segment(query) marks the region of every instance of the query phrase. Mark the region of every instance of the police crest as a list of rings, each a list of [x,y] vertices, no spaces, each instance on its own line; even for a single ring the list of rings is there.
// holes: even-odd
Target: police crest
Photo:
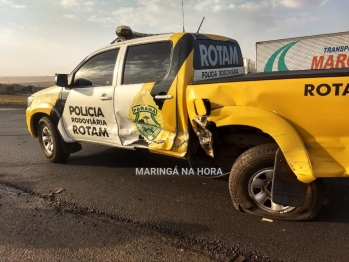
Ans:
[[[142,90],[138,93],[137,93],[129,110],[129,117],[135,125],[137,129],[146,140],[149,143],[153,142],[157,143],[156,139],[162,131],[163,125],[163,121],[162,114],[158,107],[154,101],[148,90]]]

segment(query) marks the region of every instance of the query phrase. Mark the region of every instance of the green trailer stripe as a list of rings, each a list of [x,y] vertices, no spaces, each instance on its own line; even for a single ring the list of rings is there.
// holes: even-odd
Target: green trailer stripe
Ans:
[[[271,56],[268,60],[264,69],[264,72],[272,72],[273,66],[278,55],[282,52],[282,53],[279,60],[278,66],[278,70],[281,71],[288,71],[288,69],[284,61],[286,54],[292,46],[296,44],[299,41],[295,41],[297,42],[294,42],[287,44],[284,46],[280,48],[274,53]],[[283,68],[283,70],[280,70],[280,68]]]
[[[289,44],[282,52],[279,59],[278,64],[278,71],[289,71],[289,70],[286,65],[285,62],[285,57],[287,53],[298,41],[296,41],[294,42]]]

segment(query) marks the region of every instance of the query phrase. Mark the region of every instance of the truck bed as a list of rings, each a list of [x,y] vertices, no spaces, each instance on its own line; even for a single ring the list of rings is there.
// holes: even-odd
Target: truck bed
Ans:
[[[301,70],[278,72],[263,72],[250,74],[246,74],[237,76],[222,78],[212,79],[208,80],[196,81],[191,82],[191,84],[199,84],[222,83],[232,82],[253,81],[269,80],[286,79],[292,79],[307,78],[330,77],[349,76],[349,68],[341,68],[337,69],[330,69],[308,70]]]

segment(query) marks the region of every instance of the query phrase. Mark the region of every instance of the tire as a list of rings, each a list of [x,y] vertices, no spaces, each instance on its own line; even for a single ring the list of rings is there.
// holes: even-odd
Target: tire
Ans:
[[[55,163],[61,163],[65,162],[68,158],[70,154],[67,154],[64,150],[61,140],[60,136],[56,127],[52,123],[49,117],[42,117],[39,122],[38,127],[38,137],[40,146],[45,157],[48,160]]]
[[[278,220],[309,220],[315,217],[321,208],[324,198],[324,189],[322,180],[318,179],[308,185],[305,204],[301,207],[287,207],[273,203],[271,200],[271,182],[273,175],[273,170],[276,152],[279,147],[275,144],[264,144],[252,148],[244,152],[235,162],[231,170],[229,180],[229,189],[233,204],[236,209],[255,215]]]

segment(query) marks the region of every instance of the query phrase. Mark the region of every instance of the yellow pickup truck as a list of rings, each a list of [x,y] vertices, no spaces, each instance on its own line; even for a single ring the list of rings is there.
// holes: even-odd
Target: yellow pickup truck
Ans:
[[[189,160],[199,166],[219,168],[222,174],[229,174],[229,188],[233,204],[236,209],[267,218],[289,220],[305,220],[313,218],[319,211],[324,198],[322,178],[348,176],[349,166],[349,123],[346,119],[347,96],[349,92],[349,69],[313,70],[244,74],[242,53],[237,42],[230,38],[216,35],[193,33],[179,33],[144,36],[126,27],[117,28],[118,39],[111,44],[89,55],[69,74],[56,74],[56,85],[36,93],[28,98],[28,107],[26,111],[26,121],[30,134],[39,140],[44,156],[52,162],[65,162],[71,153],[81,150],[81,143],[89,142],[128,149],[147,148],[150,152]]]

